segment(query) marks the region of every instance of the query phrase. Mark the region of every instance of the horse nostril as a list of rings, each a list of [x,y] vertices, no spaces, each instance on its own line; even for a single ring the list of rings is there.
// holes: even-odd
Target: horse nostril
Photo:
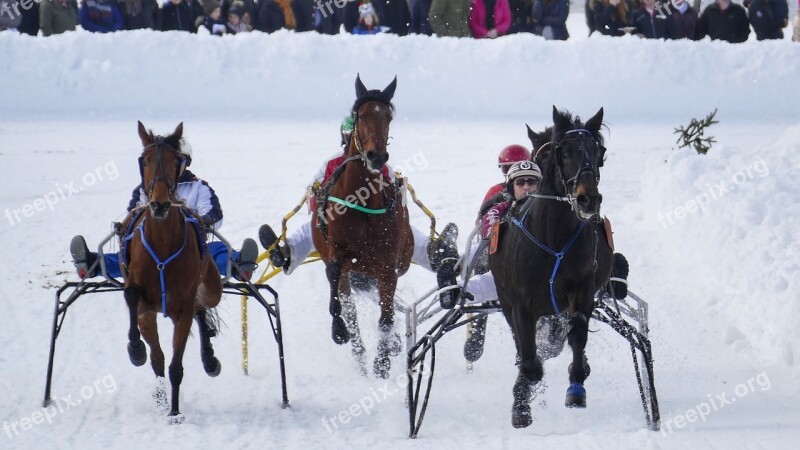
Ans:
[[[577,201],[579,205],[586,206],[590,203],[590,200],[588,196],[584,194],[581,194],[577,196]]]
[[[375,159],[375,155],[376,156],[374,151],[367,151],[366,154],[368,160],[372,161]]]

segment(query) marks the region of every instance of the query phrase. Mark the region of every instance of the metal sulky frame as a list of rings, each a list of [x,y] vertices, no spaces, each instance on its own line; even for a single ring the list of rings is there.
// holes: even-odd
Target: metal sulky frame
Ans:
[[[98,265],[105,280],[97,282],[82,281],[78,282],[67,282],[56,291],[51,334],[49,356],[43,405],[47,406],[51,404],[51,393],[53,369],[55,356],[56,342],[62,328],[68,308],[84,295],[111,292],[123,292],[124,284],[117,280],[108,276],[103,257],[103,246],[116,236],[116,230],[107,236],[98,246],[98,257],[90,271]],[[266,311],[268,320],[278,347],[282,394],[282,408],[289,407],[287,388],[284,351],[279,299],[278,293],[267,284],[254,284],[250,282],[231,282],[230,277],[233,262],[228,258],[227,275],[223,280],[223,294],[236,294],[248,299],[255,299]],[[213,235],[226,245],[230,255],[232,249],[229,243],[220,235],[216,231],[212,231]],[[67,289],[73,289],[66,299],[62,300],[61,296]],[[266,299],[266,294],[272,297],[271,302]]]

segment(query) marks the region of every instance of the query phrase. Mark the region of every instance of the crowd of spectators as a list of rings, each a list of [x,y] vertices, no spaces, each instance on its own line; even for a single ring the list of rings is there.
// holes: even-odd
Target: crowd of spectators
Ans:
[[[0,0],[0,30],[16,30],[22,33],[47,36],[73,30],[79,25],[89,32],[105,33],[123,30],[150,29],[163,31],[206,32],[215,35],[234,34],[256,30],[269,33],[284,29],[300,32],[313,31],[326,34],[348,33],[366,35],[389,33],[400,35],[417,34],[488,39],[515,33],[532,33],[550,40],[566,40],[570,37],[566,25],[571,0],[165,0],[160,6],[156,0],[78,0],[16,0]],[[735,43],[747,41],[752,28],[757,40],[783,39],[783,29],[789,26],[789,0],[745,0],[740,4],[733,0],[716,0],[699,12],[701,0],[585,0],[585,10],[588,32],[612,36],[634,35],[651,39],[701,39],[705,37]],[[793,22],[793,40],[800,41],[800,8]]]

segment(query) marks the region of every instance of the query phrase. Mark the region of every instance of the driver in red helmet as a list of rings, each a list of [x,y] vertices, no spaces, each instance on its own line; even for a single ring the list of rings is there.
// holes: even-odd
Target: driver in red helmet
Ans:
[[[504,176],[506,175],[510,166],[517,162],[531,159],[531,154],[529,150],[522,145],[512,144],[502,149],[498,156],[498,166],[501,170]],[[505,190],[506,185],[505,181],[493,186],[489,189],[483,200],[483,204],[486,202],[495,195]]]

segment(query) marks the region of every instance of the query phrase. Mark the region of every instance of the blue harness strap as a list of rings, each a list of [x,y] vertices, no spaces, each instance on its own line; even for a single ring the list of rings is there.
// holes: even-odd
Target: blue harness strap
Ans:
[[[155,263],[156,267],[159,272],[161,295],[162,315],[168,318],[166,300],[166,287],[164,275],[164,269],[169,263],[182,253],[186,244],[188,233],[188,224],[193,221],[197,227],[195,218],[184,217],[185,222],[184,239],[181,247],[164,261],[160,260],[147,241],[144,230],[145,217],[139,225],[129,234],[123,238],[124,243],[130,240],[134,237],[136,231],[138,231],[143,245],[148,252]]]
[[[561,314],[557,304],[554,292],[554,282],[561,264],[563,257],[574,243],[586,224],[586,222],[582,221],[571,238],[559,253],[551,249],[530,233],[524,226],[524,221],[529,211],[527,208],[521,219],[511,216],[511,222],[520,229],[523,235],[544,251],[556,258],[556,262],[549,280],[549,288],[551,303],[556,314]]]

